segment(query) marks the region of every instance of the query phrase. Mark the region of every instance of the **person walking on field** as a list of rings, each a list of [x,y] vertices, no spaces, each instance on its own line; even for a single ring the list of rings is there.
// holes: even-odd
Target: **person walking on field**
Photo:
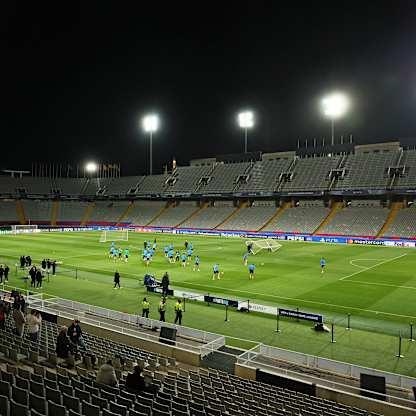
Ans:
[[[182,300],[178,299],[175,305],[174,309],[176,314],[174,323],[177,324],[181,325],[182,319],[183,306],[181,301]]]
[[[117,285],[119,289],[121,288],[120,283],[120,275],[118,271],[116,271],[114,275],[114,289],[116,289]]]

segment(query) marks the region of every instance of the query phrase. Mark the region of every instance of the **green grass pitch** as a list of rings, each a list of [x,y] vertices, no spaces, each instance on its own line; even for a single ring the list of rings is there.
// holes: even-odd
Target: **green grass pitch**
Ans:
[[[416,376],[416,343],[408,342],[410,323],[416,322],[416,253],[411,249],[364,246],[352,246],[282,241],[282,247],[275,253],[264,252],[249,258],[256,266],[255,280],[249,280],[247,267],[243,265],[242,256],[246,249],[244,240],[240,238],[205,237],[129,232],[129,242],[116,242],[119,247],[131,249],[129,262],[114,262],[108,258],[110,243],[99,243],[100,232],[46,233],[20,235],[2,235],[0,241],[0,261],[15,265],[22,254],[29,254],[38,262],[44,258],[53,258],[64,263],[58,270],[58,275],[45,282],[42,291],[47,294],[137,314],[144,294],[143,275],[148,272],[160,278],[165,271],[169,272],[172,286],[195,292],[215,294],[274,306],[296,308],[306,311],[322,313],[327,324],[335,323],[336,344],[330,343],[330,334],[319,334],[311,329],[312,324],[280,319],[280,333],[275,332],[276,322],[274,317],[261,314],[229,311],[230,322],[224,322],[224,308],[219,306],[207,306],[203,303],[187,302],[183,323],[188,326],[227,335],[227,344],[250,348],[257,342],[403,374]],[[193,271],[193,262],[184,269],[178,264],[169,264],[163,254],[163,247],[170,243],[182,250],[186,238],[193,243],[194,251],[201,259],[201,272]],[[157,239],[158,249],[152,264],[147,269],[141,259],[143,241]],[[22,272],[12,268],[9,285],[25,288]],[[212,266],[216,261],[224,273],[221,280],[212,281]],[[113,289],[113,274],[116,269],[121,273],[122,290]],[[158,296],[151,294],[151,317],[157,318]],[[399,332],[403,334],[403,359],[396,358]],[[167,319],[173,321],[173,300],[169,300]],[[327,262],[325,273],[321,274],[319,260],[323,256]],[[351,314],[351,331],[346,331],[347,314]]]

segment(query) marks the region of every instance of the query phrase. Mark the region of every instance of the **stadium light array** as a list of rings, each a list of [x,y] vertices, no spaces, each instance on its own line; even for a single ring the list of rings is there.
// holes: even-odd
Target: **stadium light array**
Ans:
[[[152,149],[152,145],[153,133],[157,131],[159,127],[159,116],[156,114],[149,114],[145,116],[144,116],[142,120],[142,126],[144,131],[149,134],[149,160],[150,158],[149,167],[149,174],[152,175],[153,165]]]
[[[323,98],[321,103],[322,105],[322,110],[324,115],[331,120],[331,140],[332,146],[334,143],[334,125],[335,119],[341,118],[348,110],[350,105],[348,97],[344,94],[339,92],[335,92]]]
[[[85,170],[89,173],[91,174],[96,172],[98,168],[97,164],[94,162],[88,162],[85,166]]]
[[[247,153],[247,131],[254,126],[254,115],[252,111],[243,111],[239,113],[237,118],[240,129],[241,127],[244,131],[245,145],[245,153]]]

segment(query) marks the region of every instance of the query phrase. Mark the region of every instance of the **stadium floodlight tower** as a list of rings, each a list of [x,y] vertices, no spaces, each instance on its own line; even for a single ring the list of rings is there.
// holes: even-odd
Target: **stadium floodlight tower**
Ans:
[[[157,114],[149,114],[145,116],[144,116],[142,120],[142,124],[143,130],[147,133],[149,133],[149,157],[150,161],[149,166],[149,174],[152,175],[153,166],[151,165],[153,164],[152,157],[152,145],[153,133],[154,133],[158,130],[159,126],[159,118]]]
[[[88,174],[88,175],[92,176],[98,169],[98,165],[94,162],[87,162],[85,166],[85,170]]]
[[[331,120],[331,144],[334,145],[334,126],[335,120],[340,118],[348,111],[350,103],[348,97],[344,94],[340,92],[335,92],[325,96],[322,100],[322,106],[323,114]]]
[[[244,131],[244,136],[245,142],[244,153],[247,153],[247,135],[248,129],[252,128],[254,125],[254,115],[252,111],[243,111],[239,113],[237,118],[238,120],[239,127],[243,129]]]

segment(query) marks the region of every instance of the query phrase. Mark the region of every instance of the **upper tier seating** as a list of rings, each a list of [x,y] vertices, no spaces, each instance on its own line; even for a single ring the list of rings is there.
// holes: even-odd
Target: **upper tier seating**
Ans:
[[[206,185],[199,187],[199,193],[211,193],[232,192],[236,188],[237,184],[237,180],[238,176],[246,173],[249,169],[251,165],[249,162],[242,162],[238,163],[230,163],[228,164],[218,163],[215,168],[211,175],[211,179]]]
[[[144,179],[144,176],[128,176],[124,177],[112,178],[101,179],[101,186],[106,188],[105,195],[121,195],[121,196],[125,195],[132,189],[136,189]]]
[[[334,234],[358,236],[375,236],[381,228],[385,222],[389,213],[389,209],[381,206],[379,201],[351,201],[350,205],[337,213],[327,225],[320,230],[320,234]]]
[[[310,234],[314,232],[326,217],[329,212],[329,208],[325,207],[322,201],[317,200],[315,201],[301,201],[297,207],[288,208],[279,216],[269,224],[267,226],[263,231],[273,231],[289,233],[301,233]]]
[[[135,225],[139,225],[143,226],[148,225],[151,220],[166,206],[166,201],[148,201],[144,200],[142,201],[136,201],[133,207],[127,216],[124,220],[125,222],[129,222]]]
[[[340,161],[340,156],[334,156],[332,157],[321,157],[297,159],[293,169],[292,168],[293,175],[291,181],[284,182],[281,191],[321,190],[328,189],[330,182],[329,175],[331,170],[337,167]]]
[[[1,200],[0,203],[0,221],[2,222],[6,222],[18,224],[19,222],[17,218],[16,203],[16,201],[12,200]]]
[[[403,156],[400,163],[401,166],[405,166],[405,172],[403,176],[397,178],[394,188],[412,188],[416,187],[416,150],[408,150],[403,152]]]
[[[54,181],[54,189],[60,190],[61,194],[68,195],[80,195],[83,189],[86,184],[87,180],[86,178],[55,178]]]
[[[292,162],[292,159],[282,158],[284,159],[277,159],[258,161],[255,163],[249,174],[249,178],[248,182],[241,185],[237,190],[244,192],[273,192],[277,187],[281,173],[286,172],[289,168]]]
[[[49,222],[51,219],[51,214],[52,202],[48,200],[44,201],[45,200],[25,200],[22,201],[24,208],[26,220],[31,222],[38,221],[42,221]]]
[[[416,238],[416,204],[412,204],[409,208],[406,208],[399,210],[394,220],[389,226],[383,236],[398,237]]]
[[[183,167],[178,167],[170,178],[174,178],[176,180],[170,185],[168,184],[164,192],[171,193],[191,193],[195,192],[198,186],[200,178],[209,175],[213,168],[212,166],[187,166]]]
[[[208,208],[203,209],[194,216],[188,220],[183,223],[179,228],[195,228],[210,229],[215,227],[225,220],[235,209],[232,201],[216,201],[214,206],[206,207]]]
[[[354,189],[385,189],[389,183],[390,179],[387,174],[388,167],[394,165],[398,157],[398,152],[391,151],[384,153],[371,153],[353,154],[347,155],[344,167],[346,171],[344,178],[340,178],[335,185],[335,189],[349,190]]]
[[[248,230],[255,231],[262,227],[271,217],[275,212],[277,208],[273,201],[255,201],[251,207],[242,208],[231,218],[221,226],[222,229],[233,230]]]
[[[174,227],[186,219],[194,212],[198,209],[197,203],[193,202],[182,201],[179,205],[170,207],[163,212],[157,219],[150,224],[151,226]]]
[[[168,177],[168,175],[161,174],[163,175],[158,175],[146,176],[140,184],[138,193],[139,195],[154,194],[162,194],[164,191],[166,185],[166,181]]]

